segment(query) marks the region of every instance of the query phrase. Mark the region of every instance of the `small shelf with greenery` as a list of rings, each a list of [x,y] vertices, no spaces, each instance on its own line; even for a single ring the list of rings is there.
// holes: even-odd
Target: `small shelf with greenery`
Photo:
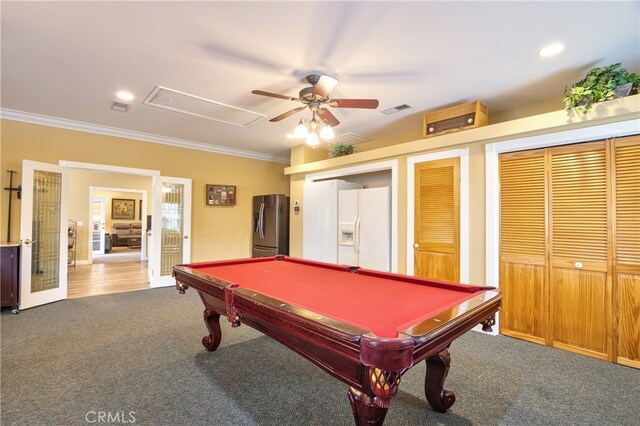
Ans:
[[[355,151],[352,145],[343,143],[336,143],[330,148],[329,153],[329,158],[333,158],[351,154]]]
[[[622,68],[621,62],[603,67],[597,67],[590,70],[584,78],[576,83],[570,88],[565,88],[565,95],[563,99],[565,110],[569,111],[573,108],[585,114],[592,108],[593,104],[638,93],[638,88],[640,81],[640,76],[634,73],[630,73],[624,68]]]

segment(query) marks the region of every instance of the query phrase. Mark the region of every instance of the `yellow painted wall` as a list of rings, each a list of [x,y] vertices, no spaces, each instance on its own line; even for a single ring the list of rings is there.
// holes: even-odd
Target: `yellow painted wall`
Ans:
[[[396,230],[398,237],[398,272],[406,273],[407,247],[412,241],[407,242],[407,208],[413,208],[407,206],[407,157],[448,150],[469,147],[469,201],[470,221],[469,225],[470,265],[470,283],[485,284],[486,252],[485,223],[485,148],[486,144],[500,141],[577,129],[640,118],[640,95],[610,101],[599,105],[587,115],[577,114],[568,114],[563,110],[504,122],[479,128],[441,136],[385,146],[375,149],[360,151],[352,155],[304,164],[293,164],[284,170],[290,177],[291,199],[301,201],[301,214],[292,217],[290,231],[290,252],[292,256],[302,256],[302,217],[304,213],[303,186],[306,174],[394,159],[398,159],[398,226]]]
[[[193,181],[192,235],[191,242],[192,261],[199,261],[250,256],[251,234],[251,202],[253,195],[273,193],[289,194],[289,178],[283,174],[284,164],[200,151],[128,139],[69,130],[8,120],[0,120],[0,158],[2,187],[8,186],[8,169],[21,171],[22,160],[26,159],[57,164],[61,160],[158,170],[165,176],[189,178]],[[237,185],[237,200],[235,206],[215,207],[205,205],[205,184]],[[0,211],[2,240],[6,239],[8,191],[2,191]],[[13,194],[12,240],[19,240],[19,203]]]

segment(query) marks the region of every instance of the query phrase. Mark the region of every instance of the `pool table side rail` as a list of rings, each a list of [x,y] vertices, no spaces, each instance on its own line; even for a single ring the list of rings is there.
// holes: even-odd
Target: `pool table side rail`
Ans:
[[[430,331],[413,337],[416,343],[414,350],[414,363],[417,363],[439,352],[444,348],[446,348],[456,339],[484,321],[488,321],[493,320],[496,313],[499,309],[502,297],[500,293],[491,291],[486,296],[488,300],[482,303],[458,313],[450,320],[446,320],[448,313],[443,313],[435,317],[443,320],[437,327]],[[417,328],[426,325],[423,323],[415,327]],[[404,332],[413,332],[411,328]],[[422,332],[422,330],[416,330],[416,332]],[[478,299],[483,296],[477,296]]]
[[[483,312],[495,306],[494,314],[500,306],[502,297],[499,290],[481,290],[479,294],[452,308],[443,311],[432,317],[411,326],[398,332],[406,334],[419,341],[432,338],[434,334],[445,331],[446,325],[452,321],[458,319],[463,320],[465,316],[473,315],[478,310]],[[477,323],[481,323],[483,319]]]

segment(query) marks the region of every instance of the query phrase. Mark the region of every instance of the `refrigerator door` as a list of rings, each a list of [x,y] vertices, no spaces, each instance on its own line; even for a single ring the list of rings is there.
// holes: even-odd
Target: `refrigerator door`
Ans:
[[[268,195],[255,196],[253,199],[252,210],[252,227],[253,257],[271,256],[278,254],[288,255],[288,246],[289,238],[288,234],[289,226],[289,197],[282,194],[272,194]]]
[[[278,238],[280,230],[280,219],[279,214],[282,207],[279,201],[278,195],[272,194],[263,196],[264,204],[262,226],[262,233],[263,237],[260,241],[259,245],[271,247],[278,247],[279,243]]]
[[[390,271],[390,192],[388,187],[376,188],[365,189],[358,191],[359,199],[359,221],[356,231],[356,241],[358,245],[358,266],[369,269],[388,272]]]
[[[356,189],[350,190],[340,190],[338,193],[339,210],[338,215],[338,264],[354,266],[358,266],[358,257],[357,253],[358,245],[357,238],[358,208],[358,194],[360,190]]]
[[[264,202],[264,196],[254,196],[252,206],[252,237],[253,245],[260,245],[264,239],[263,234],[262,222],[263,218]]]
[[[289,234],[290,222],[289,217],[290,211],[289,196],[278,193],[277,198],[278,205],[277,209],[278,223],[278,254],[289,255]]]
[[[305,183],[303,191],[303,258],[311,260],[333,263],[338,263],[338,243],[337,239],[338,221],[338,190],[343,189],[361,188],[361,185],[340,180],[328,180],[324,181]]]

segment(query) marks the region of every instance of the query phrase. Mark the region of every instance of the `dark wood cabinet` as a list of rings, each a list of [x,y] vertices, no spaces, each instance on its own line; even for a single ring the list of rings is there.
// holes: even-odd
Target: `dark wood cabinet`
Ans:
[[[20,254],[20,244],[3,244],[0,248],[1,255],[0,264],[0,285],[1,289],[0,293],[1,307],[11,306],[13,314],[18,313],[19,284]]]

